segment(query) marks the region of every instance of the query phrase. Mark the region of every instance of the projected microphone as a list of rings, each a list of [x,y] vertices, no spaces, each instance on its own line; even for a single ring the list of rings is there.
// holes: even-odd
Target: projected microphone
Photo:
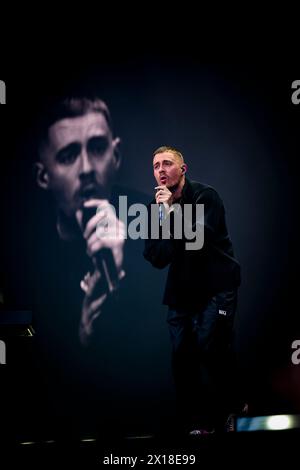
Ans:
[[[92,257],[96,260],[96,266],[99,271],[105,285],[105,292],[111,293],[119,288],[119,278],[117,269],[116,265],[111,249],[107,248],[103,248]],[[83,233],[88,222],[96,213],[95,208],[91,207],[91,208],[82,207],[82,231]]]

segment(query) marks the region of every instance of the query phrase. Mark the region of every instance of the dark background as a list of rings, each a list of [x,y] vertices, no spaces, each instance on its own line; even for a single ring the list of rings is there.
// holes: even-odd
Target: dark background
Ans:
[[[47,109],[47,100],[72,89],[88,88],[97,91],[110,107],[113,119],[115,132],[122,140],[123,162],[119,177],[120,181],[130,187],[147,193],[151,197],[155,183],[152,173],[152,151],[160,145],[172,145],[181,150],[188,163],[188,177],[214,186],[224,200],[229,230],[242,271],[242,281],[236,325],[236,342],[239,361],[253,415],[300,411],[299,367],[291,364],[291,342],[300,338],[298,299],[298,174],[300,106],[291,103],[291,83],[299,77],[296,71],[273,67],[258,68],[252,65],[222,65],[202,64],[195,58],[181,56],[164,59],[150,55],[139,59],[104,60],[99,64],[74,65],[65,63],[61,66],[50,61],[46,64],[35,63],[19,74],[13,73],[0,76],[7,84],[7,105],[0,107],[1,125],[1,162],[3,169],[2,222],[3,250],[19,262],[19,272],[11,272],[9,281],[2,272],[3,283],[16,282],[22,292],[22,257],[28,257],[25,231],[37,193],[32,182],[31,162],[32,125],[38,115]],[[161,343],[161,359],[167,370],[162,369],[158,378],[165,381],[157,401],[158,414],[168,417],[170,412],[166,405],[173,397],[169,358],[169,347],[163,308],[159,305],[162,314],[159,332],[152,332],[156,342]],[[9,241],[5,235],[7,220],[11,225],[15,220],[17,229]],[[27,308],[15,299],[8,298],[4,308]]]

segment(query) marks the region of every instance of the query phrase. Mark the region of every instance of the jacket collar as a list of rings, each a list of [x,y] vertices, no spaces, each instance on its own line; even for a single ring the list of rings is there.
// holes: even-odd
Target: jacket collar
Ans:
[[[193,199],[193,189],[190,181],[186,176],[185,178],[185,183],[182,190],[182,196],[180,199],[180,201],[184,202],[189,201]]]

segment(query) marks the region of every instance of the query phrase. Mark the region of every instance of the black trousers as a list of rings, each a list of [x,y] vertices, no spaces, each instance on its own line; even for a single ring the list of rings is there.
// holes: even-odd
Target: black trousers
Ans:
[[[239,395],[237,383],[236,364],[233,348],[233,326],[237,303],[237,289],[218,293],[213,297],[198,310],[169,309],[167,318],[172,344],[172,362],[178,407],[181,424],[187,428],[196,428],[219,427],[224,423],[228,414],[238,407]]]

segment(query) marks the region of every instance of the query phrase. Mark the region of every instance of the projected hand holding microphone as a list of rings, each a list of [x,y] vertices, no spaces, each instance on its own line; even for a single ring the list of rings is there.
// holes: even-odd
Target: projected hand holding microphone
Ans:
[[[90,199],[83,202],[83,204],[76,214],[77,219],[87,246],[87,254],[91,259],[95,268],[93,273],[88,272],[81,281],[80,286],[85,293],[83,303],[79,334],[82,344],[87,342],[93,331],[93,323],[99,316],[104,303],[108,296],[118,291],[120,282],[125,276],[125,272],[122,267],[124,255],[125,229],[124,224],[117,218],[115,213],[107,200],[94,199]]]
[[[119,281],[123,278],[125,273],[122,269],[123,257],[123,251],[125,239],[125,232],[124,225],[116,216],[107,200],[91,199],[84,202],[81,212],[81,220],[80,224],[82,232],[87,244],[87,254],[93,261],[94,265],[99,272],[104,288],[107,293],[111,293],[118,289],[119,285]]]

